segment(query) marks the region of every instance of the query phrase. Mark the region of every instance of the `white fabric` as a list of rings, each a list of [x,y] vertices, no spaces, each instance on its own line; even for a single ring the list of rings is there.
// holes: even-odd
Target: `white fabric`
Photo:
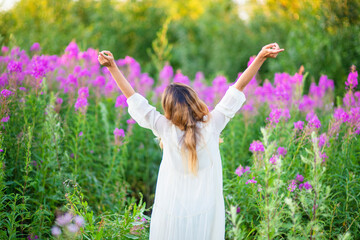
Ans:
[[[221,159],[219,149],[219,135],[229,121],[241,107],[246,100],[244,93],[234,87],[230,86],[225,95],[210,114],[208,122],[204,124],[199,122],[197,126],[200,127],[201,141],[197,143],[197,153],[199,164],[198,173],[196,177],[188,171],[187,162],[181,159],[180,141],[184,133],[162,115],[143,97],[137,93],[128,98],[127,102],[129,106],[128,111],[135,121],[141,126],[152,130],[154,134],[162,139],[163,145],[163,156],[158,175],[155,197],[150,226],[150,240],[222,240],[225,236],[225,213],[223,196],[222,173]]]

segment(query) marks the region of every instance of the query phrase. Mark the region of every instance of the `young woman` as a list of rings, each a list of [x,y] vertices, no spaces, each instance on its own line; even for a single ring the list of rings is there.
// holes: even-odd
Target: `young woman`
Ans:
[[[160,114],[146,99],[134,90],[117,67],[112,54],[108,51],[100,51],[98,59],[100,63],[108,68],[118,86],[127,99],[129,113],[140,126],[151,129],[154,134],[162,140],[163,150],[163,156],[158,175],[155,197],[150,226],[150,240],[207,240],[212,239],[217,240],[224,239],[225,233],[225,214],[222,184],[222,168],[219,147],[219,136],[229,121],[241,107],[246,100],[243,90],[267,58],[274,58],[282,51],[276,42],[263,47],[253,62],[237,80],[234,85],[230,86],[224,96],[211,113],[204,102],[199,99],[195,91],[185,84],[175,83],[170,84],[164,91],[162,97],[162,104],[164,115]]]

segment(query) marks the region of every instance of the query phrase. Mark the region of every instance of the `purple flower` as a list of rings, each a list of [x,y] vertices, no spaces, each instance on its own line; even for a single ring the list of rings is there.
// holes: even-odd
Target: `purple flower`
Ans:
[[[237,207],[237,214],[240,213],[241,209],[240,207]]]
[[[49,66],[49,60],[42,56],[36,56],[32,59],[31,64],[31,70],[30,74],[36,79],[43,78],[50,69]]]
[[[310,181],[308,181],[304,183],[303,187],[307,190],[311,189],[312,187],[312,185],[308,182]]]
[[[0,152],[3,152],[3,149],[0,149]]]
[[[1,94],[5,99],[11,95],[13,94],[12,91],[5,89],[4,88],[1,92]]]
[[[297,174],[296,179],[298,182],[303,182],[304,178],[302,175]]]
[[[162,70],[161,71],[159,75],[160,80],[165,81],[167,84],[171,78],[172,78],[174,74],[173,69],[170,65],[166,64]]]
[[[67,47],[66,46],[65,52],[71,57],[75,57],[76,59],[79,52],[79,49],[77,45],[73,40],[72,43],[71,41]]]
[[[188,85],[190,85],[190,81],[188,77],[184,75],[180,72],[178,72],[175,76],[173,80],[173,82],[177,82],[182,83]]]
[[[81,98],[85,98],[89,97],[89,91],[88,87],[81,87],[83,88],[79,88],[78,93],[79,97]]]
[[[327,142],[328,141],[326,133],[323,133],[323,135],[322,133],[318,139],[318,144],[320,148],[324,146]]]
[[[59,227],[55,226],[54,225],[51,229],[51,231],[52,235],[57,237],[58,236],[61,234],[61,229]]]
[[[283,147],[279,147],[277,150],[278,154],[284,157],[287,153],[287,150]]]
[[[249,179],[248,182],[247,180],[245,184],[253,183],[257,183],[257,180],[256,182],[255,177],[251,178],[253,179]]]
[[[289,186],[288,185],[288,189],[291,193],[292,192],[296,189],[297,185],[296,184],[296,180],[292,180]]]
[[[130,124],[134,124],[137,122],[133,119],[131,118],[126,121],[128,123],[126,124],[132,125]]]
[[[356,71],[352,72],[350,72],[348,76],[346,83],[345,81],[346,86],[350,86],[350,89],[356,88],[356,87],[358,84],[358,72]]]
[[[37,43],[35,43],[31,46],[30,51],[39,51],[40,49],[40,44],[36,42]]]
[[[334,118],[337,120],[341,120],[343,122],[348,122],[350,118],[349,119],[349,115],[345,112],[345,110],[341,108],[337,108],[336,110],[335,108],[334,114]]]
[[[56,101],[57,104],[62,104],[63,103],[63,99],[61,98],[57,98]]]
[[[78,215],[76,217],[75,215],[74,221],[77,226],[80,227],[84,226],[85,221],[83,217]]]
[[[18,73],[22,72],[22,64],[19,60],[19,62],[13,60],[9,62],[7,66],[7,69],[10,73],[15,72],[20,72]]]
[[[269,160],[270,163],[274,165],[276,165],[277,159],[278,161],[278,156],[277,155],[273,155]]]
[[[79,230],[79,228],[76,224],[70,223],[72,224],[67,225],[67,228],[70,232],[75,233]]]
[[[253,141],[250,145],[250,146],[249,150],[254,153],[255,152],[262,152],[266,151],[264,149],[263,143],[262,145],[261,141],[257,140],[258,141]]]
[[[118,136],[125,137],[125,134],[123,129],[121,129],[115,128],[114,132],[113,132],[115,136]]]
[[[296,121],[298,122],[294,122],[294,128],[297,129],[302,130],[304,126],[304,122],[302,121]]]
[[[88,102],[86,98],[78,98],[75,104],[75,111],[76,111],[80,108],[82,108],[88,106]]]
[[[323,153],[321,153],[319,154],[321,159],[322,159],[322,162],[325,162],[328,157],[325,152]]]
[[[96,86],[102,87],[103,86],[106,84],[106,80],[104,76],[99,76],[93,81],[93,85]]]
[[[73,215],[70,213],[65,213],[65,214],[58,217],[57,216],[56,223],[56,224],[60,226],[64,226],[68,224],[72,221]]]
[[[10,49],[6,46],[2,46],[1,51],[3,54],[7,53],[9,50]]]
[[[83,135],[83,134],[82,130],[78,135],[79,137]]]
[[[8,116],[4,117],[1,119],[1,122],[8,122],[10,117]]]
[[[317,116],[314,112],[309,112],[306,117],[306,119],[308,122],[308,126],[312,128],[315,127],[315,128],[319,128],[321,127],[321,123]]]
[[[251,171],[250,172],[250,167],[248,166],[247,165],[244,169],[241,165],[236,169],[235,173],[240,177],[244,174],[246,173],[250,173]]]
[[[18,89],[22,91],[25,91],[28,90],[24,87],[19,87]]]
[[[115,107],[121,107],[123,108],[128,106],[127,101],[127,97],[126,99],[125,95],[119,95],[116,100]]]

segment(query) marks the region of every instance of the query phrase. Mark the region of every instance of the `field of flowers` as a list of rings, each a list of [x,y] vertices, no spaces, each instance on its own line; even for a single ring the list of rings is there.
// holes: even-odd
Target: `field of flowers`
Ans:
[[[0,239],[147,239],[158,168],[161,160],[161,151],[150,130],[141,129],[128,114],[126,101],[106,68],[102,68],[97,61],[98,51],[94,49],[80,50],[75,42],[71,42],[61,56],[42,55],[39,44],[35,43],[28,53],[18,48],[9,49],[3,45],[0,58],[0,134]],[[360,235],[360,140],[360,91],[356,91],[358,83],[358,73],[353,65],[346,81],[346,95],[334,98],[334,81],[323,74],[317,84],[312,82],[309,89],[303,89],[309,78],[302,68],[294,75],[284,72],[275,74],[274,79],[262,81],[254,78],[244,90],[247,100],[244,106],[222,133],[223,142],[220,146],[223,160],[224,192],[226,208],[226,239],[358,239]],[[145,96],[160,110],[159,101],[163,90],[171,81],[191,84],[211,110],[233,81],[221,75],[209,80],[199,71],[193,80],[166,64],[155,79],[142,71],[140,65],[130,56],[116,62],[132,85],[138,92]]]

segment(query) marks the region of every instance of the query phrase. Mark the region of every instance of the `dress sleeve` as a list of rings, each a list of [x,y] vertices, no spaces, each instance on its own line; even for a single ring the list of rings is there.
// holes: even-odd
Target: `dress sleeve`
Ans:
[[[222,131],[230,120],[230,119],[234,117],[236,113],[242,106],[246,100],[245,94],[244,93],[233,86],[230,86],[221,100],[215,107],[211,114],[212,119],[215,130],[219,133]]]
[[[156,108],[148,103],[148,100],[138,93],[136,93],[127,99],[128,107],[128,111],[131,117],[142,127],[152,130],[155,136],[162,137],[165,131],[166,126],[168,121],[165,117],[156,110]]]

